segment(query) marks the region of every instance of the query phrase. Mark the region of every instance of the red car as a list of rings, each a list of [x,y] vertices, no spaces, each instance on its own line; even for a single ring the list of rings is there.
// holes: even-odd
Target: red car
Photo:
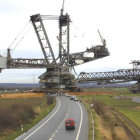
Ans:
[[[74,119],[66,119],[65,122],[65,126],[66,130],[69,129],[75,129],[75,123]]]

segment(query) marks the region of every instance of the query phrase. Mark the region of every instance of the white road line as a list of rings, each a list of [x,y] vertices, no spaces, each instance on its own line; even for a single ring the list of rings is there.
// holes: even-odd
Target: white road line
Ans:
[[[59,104],[57,109],[47,120],[34,131],[29,135],[25,138],[23,139],[26,140],[36,132],[48,122],[52,117],[56,114],[60,107],[60,100],[58,98]]]
[[[27,133],[23,133],[23,134],[16,138],[15,140],[17,140],[21,138],[22,136],[26,134]]]
[[[59,131],[57,130],[54,132],[57,133]]]
[[[68,111],[66,115],[64,118],[61,123],[56,130],[51,136],[49,139],[50,140],[52,140],[55,136],[58,131],[64,122],[69,113]]]
[[[75,140],[78,140],[79,138],[79,136],[81,129],[83,118],[83,113],[81,105],[78,103],[79,106],[81,111],[81,118],[79,127],[77,135]]]
[[[53,138],[55,136],[55,132],[51,137]]]

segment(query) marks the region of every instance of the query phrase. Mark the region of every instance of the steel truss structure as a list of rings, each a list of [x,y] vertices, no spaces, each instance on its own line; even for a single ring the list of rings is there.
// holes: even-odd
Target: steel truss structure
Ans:
[[[140,61],[138,60],[133,60],[133,62],[132,60],[130,64],[132,64],[134,69],[138,69],[140,65]]]
[[[101,82],[105,81],[107,83],[111,83],[115,82],[113,83],[121,82],[136,81],[140,81],[140,69],[120,69],[122,70],[107,72],[96,72],[88,73],[82,72],[78,75],[77,80],[77,82],[81,83],[90,82],[94,81]]]
[[[99,31],[99,35],[101,39],[102,45],[97,45],[94,47],[87,48],[86,50],[82,52],[70,53],[70,21],[71,23],[70,17],[67,13],[63,15],[63,9],[62,7],[60,14],[60,16],[56,16],[48,15],[48,16],[37,14],[31,16],[30,19],[31,22],[35,31],[37,38],[41,48],[44,58],[36,59],[12,58],[11,56],[10,49],[8,49],[6,59],[4,57],[0,56],[0,61],[2,60],[2,63],[5,63],[5,59],[6,60],[6,64],[4,65],[0,62],[0,70],[5,68],[6,69],[22,69],[41,68],[45,68],[46,72],[39,76],[40,82],[40,83],[44,84],[42,88],[51,89],[58,88],[63,88],[73,90],[77,87],[75,85],[76,81],[75,76],[71,73],[71,69],[75,66],[79,65],[98,59],[105,57],[110,55],[109,54],[108,50],[106,47],[106,42],[101,35]],[[58,38],[57,38],[59,42],[58,48],[58,56],[54,56],[54,50],[53,50],[43,22],[45,20],[58,20],[59,28],[59,33]],[[86,54],[91,54],[88,56],[84,55]]]

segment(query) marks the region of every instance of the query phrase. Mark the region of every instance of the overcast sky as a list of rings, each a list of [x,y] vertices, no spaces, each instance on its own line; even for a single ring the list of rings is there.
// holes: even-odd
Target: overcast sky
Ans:
[[[98,60],[94,61],[75,67],[77,73],[83,71],[88,72],[111,71],[121,69],[133,68],[130,64],[131,60],[139,60],[140,54],[139,50],[140,46],[140,1],[138,0],[65,0],[65,5],[64,12],[67,12],[70,16],[72,21],[71,28],[70,51],[75,52],[84,51],[87,47],[91,47],[93,45],[101,44],[97,29],[99,29],[102,35],[106,39],[107,45],[111,56]],[[23,28],[29,21],[31,15],[39,13],[43,15],[59,15],[62,4],[62,0],[0,0],[0,15],[1,19],[0,26],[0,54],[3,55],[5,51],[8,47],[15,48],[16,43],[12,46],[9,45],[15,40],[18,35]],[[23,35],[24,37],[21,43],[20,43],[12,54],[12,58],[43,58],[43,56],[35,33],[31,24],[29,23]],[[45,70],[38,69],[32,70],[27,69],[25,70],[3,70],[0,74],[0,82],[33,83],[34,81],[37,82],[37,77],[42,74]],[[56,54],[57,54],[58,43],[56,37],[58,34],[58,23],[55,21],[51,22],[46,22],[46,30],[48,34],[51,44]]]

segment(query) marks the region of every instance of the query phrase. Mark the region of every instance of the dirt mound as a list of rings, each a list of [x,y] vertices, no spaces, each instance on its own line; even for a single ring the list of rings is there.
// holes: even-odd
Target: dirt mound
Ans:
[[[0,95],[0,98],[34,98],[46,96],[45,95],[44,93],[15,93],[13,94],[4,94]]]

